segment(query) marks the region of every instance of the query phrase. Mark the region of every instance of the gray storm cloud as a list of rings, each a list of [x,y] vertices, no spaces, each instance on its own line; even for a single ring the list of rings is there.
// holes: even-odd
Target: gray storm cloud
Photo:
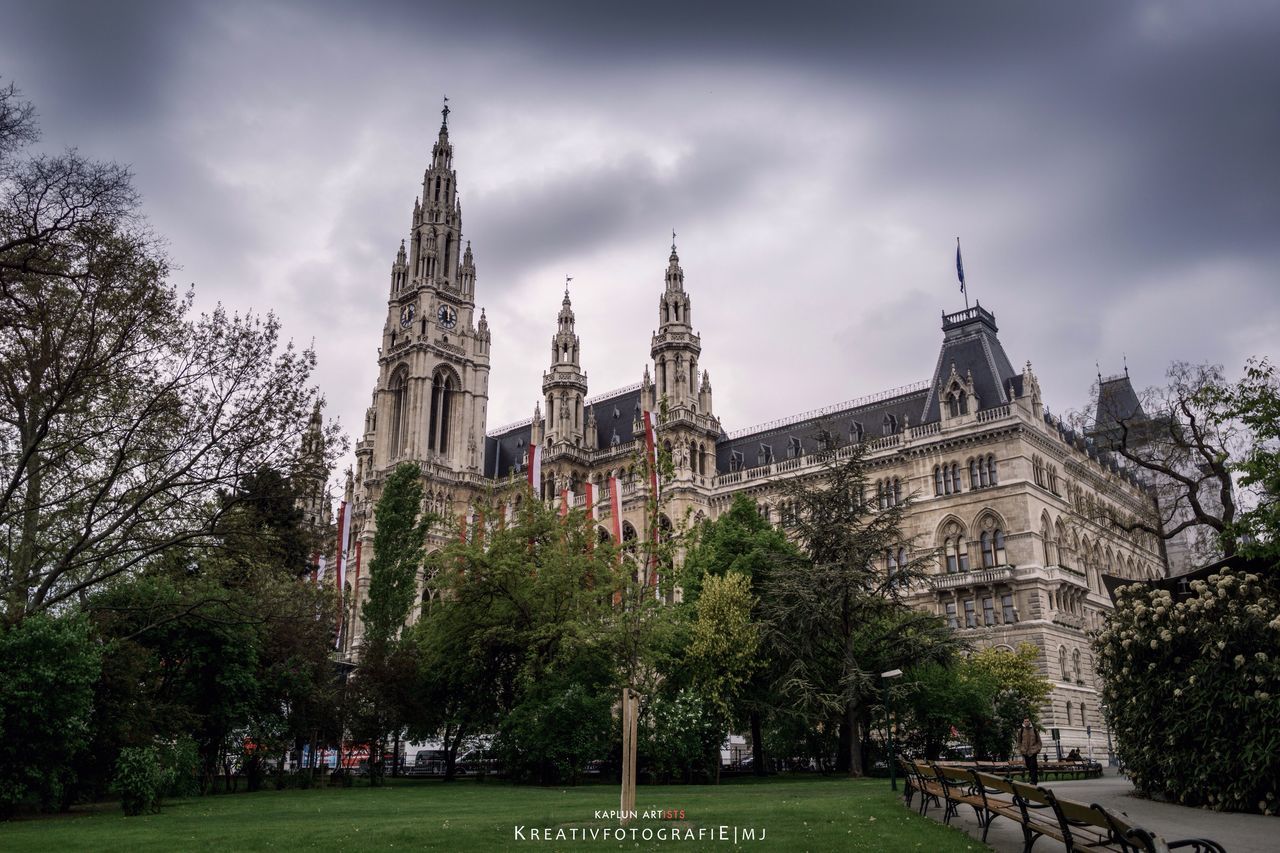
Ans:
[[[637,380],[646,357],[671,231],[675,227],[722,421],[731,429],[927,377],[937,352],[939,312],[962,305],[953,272],[954,237],[962,236],[972,293],[999,316],[1002,340],[1014,360],[1032,359],[1053,409],[1082,405],[1096,368],[1116,370],[1124,353],[1138,383],[1156,383],[1171,359],[1220,361],[1235,371],[1248,354],[1275,355],[1280,322],[1280,157],[1279,65],[1280,7],[1262,3],[887,4],[601,3],[49,3],[1,3],[0,74],[38,104],[46,147],[76,146],[89,155],[133,164],[147,213],[202,303],[277,310],[295,340],[316,340],[329,407],[350,428],[360,424],[374,379],[390,262],[403,235],[439,121],[440,96],[448,93],[466,230],[480,267],[477,294],[494,328],[491,425],[531,413],[565,274],[575,275],[575,307],[593,394]]]

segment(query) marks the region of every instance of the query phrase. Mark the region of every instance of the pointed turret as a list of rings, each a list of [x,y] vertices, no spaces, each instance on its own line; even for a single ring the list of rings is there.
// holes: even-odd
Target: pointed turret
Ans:
[[[585,416],[583,408],[587,390],[587,379],[580,366],[579,339],[575,331],[575,320],[567,282],[557,322],[557,330],[551,341],[551,367],[543,376],[542,391],[547,404],[547,435],[553,444],[563,442],[580,446],[585,442]]]
[[[691,330],[691,301],[684,289],[684,274],[680,265],[673,234],[673,242],[665,279],[665,287],[659,301],[659,327],[652,340],[651,354],[656,366],[656,390],[658,399],[665,398],[671,408],[685,407],[697,404],[698,378],[697,362],[700,354],[700,337]]]

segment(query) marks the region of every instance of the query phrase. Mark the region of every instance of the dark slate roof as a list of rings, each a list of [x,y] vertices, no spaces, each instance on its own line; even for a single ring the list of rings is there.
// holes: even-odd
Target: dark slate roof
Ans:
[[[640,411],[641,390],[639,386],[632,386],[589,399],[588,408],[594,411],[597,423],[598,449],[606,449],[614,444],[613,438],[616,433],[618,443],[627,443],[635,438],[633,427]]]
[[[952,364],[962,379],[971,371],[980,411],[1009,403],[1008,386],[1012,380],[1016,392],[1021,393],[1021,374],[1015,371],[997,337],[998,333],[994,315],[978,304],[973,308],[951,314],[944,314],[942,326],[944,337],[929,392],[922,408],[912,415],[912,425],[934,422],[940,420],[939,389],[950,376]]]
[[[1106,379],[1100,382],[1095,416],[1094,433],[1108,434],[1119,428],[1121,421],[1133,422],[1147,420],[1147,416],[1133,387],[1127,374]]]
[[[485,443],[485,463],[484,476],[497,479],[505,478],[518,463],[523,463],[527,457],[527,448],[531,437],[532,419],[507,428],[501,432],[487,435]]]
[[[640,410],[640,385],[635,385],[591,398],[587,409],[594,410],[597,421],[598,449],[610,447],[616,432],[619,444],[634,440],[633,426]],[[499,479],[505,478],[518,464],[525,464],[531,433],[531,419],[503,428],[486,435],[484,476]]]
[[[722,437],[716,446],[717,470],[722,473],[731,470],[731,459],[734,452],[742,453],[742,468],[753,468],[769,462],[762,455],[762,445],[768,445],[774,462],[820,450],[819,433],[823,428],[839,432],[838,439],[841,444],[857,439],[855,423],[861,424],[864,439],[869,440],[889,434],[886,429],[899,433],[905,425],[918,426],[916,419],[928,390],[918,387],[903,393],[860,404],[855,402],[849,406],[775,426],[767,425],[757,429]],[[790,450],[797,440],[801,449],[799,455]],[[890,416],[892,420],[886,428],[886,421]]]

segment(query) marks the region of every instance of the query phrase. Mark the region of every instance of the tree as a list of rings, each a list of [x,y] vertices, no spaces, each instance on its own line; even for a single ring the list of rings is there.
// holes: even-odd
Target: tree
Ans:
[[[1021,721],[1029,717],[1034,721],[1038,720],[1040,709],[1051,694],[1052,684],[1040,673],[1037,663],[1041,652],[1035,645],[1023,643],[1016,652],[995,648],[985,648],[977,651],[961,662],[959,668],[961,681],[974,687],[983,700],[976,713],[969,717],[961,726],[980,758],[1004,758],[1010,753]]]
[[[88,747],[94,683],[100,671],[100,651],[90,640],[87,621],[80,616],[54,617],[43,613],[15,626],[0,629],[0,815],[6,815],[23,802],[34,802],[47,809],[66,805],[74,760]]]
[[[810,728],[835,725],[841,731],[837,768],[856,776],[862,773],[863,738],[872,701],[880,692],[878,672],[890,663],[900,666],[945,652],[953,641],[940,629],[937,618],[910,610],[902,595],[925,576],[934,553],[914,549],[901,528],[911,497],[875,510],[868,505],[863,444],[857,444],[826,451],[823,470],[813,478],[788,481],[782,488],[794,522],[793,536],[803,552],[803,558],[773,565],[764,580],[761,598],[767,645],[778,655],[782,669],[777,688],[785,713],[801,716]]]
[[[794,563],[799,554],[783,533],[762,516],[753,500],[739,493],[734,499],[728,511],[697,529],[683,567],[682,580],[685,601],[697,607],[702,587],[713,578],[735,573],[748,578],[751,594],[756,598],[749,616],[757,626],[761,618],[759,596],[761,585],[771,566]],[[771,668],[775,658],[766,648],[752,670],[750,679],[739,695],[740,706],[733,710],[734,719],[746,719],[751,730],[754,775],[767,774],[764,730],[764,718],[771,706],[770,691],[776,675]]]
[[[737,717],[741,700],[749,688],[753,674],[759,667],[760,628],[751,617],[757,600],[751,593],[749,580],[735,571],[722,576],[709,575],[696,604],[696,616],[687,653],[692,675],[698,688],[719,720],[722,728],[721,739]],[[717,755],[714,763],[717,782],[720,763]]]
[[[434,517],[422,511],[421,469],[415,463],[402,463],[388,477],[375,508],[374,556],[370,564],[370,584],[368,598],[360,611],[365,625],[364,641],[367,646],[389,641],[405,623],[414,602],[419,574],[422,568],[426,538]]]
[[[1104,505],[1076,509],[1125,533],[1141,532],[1169,541],[1188,531],[1209,531],[1196,556],[1201,561],[1233,556],[1240,550],[1242,533],[1260,540],[1267,538],[1266,530],[1253,530],[1254,524],[1273,515],[1274,498],[1267,500],[1245,520],[1236,478],[1242,473],[1264,498],[1275,485],[1276,442],[1280,435],[1276,377],[1266,360],[1248,362],[1244,377],[1234,385],[1227,380],[1221,366],[1176,362],[1168,369],[1166,385],[1148,389],[1139,396],[1107,386],[1100,388],[1095,412],[1072,416],[1081,430],[1102,449],[1114,453],[1146,482],[1156,500],[1151,512],[1132,514]]]
[[[191,318],[191,293],[181,298],[167,282],[170,264],[142,218],[128,168],[90,161],[75,152],[16,160],[12,152],[36,136],[31,112],[11,87],[0,91],[0,541],[0,589],[8,622],[85,597],[104,582],[144,566],[171,549],[215,544],[217,521],[229,509],[218,493],[233,493],[245,475],[273,465],[287,469],[296,455],[316,393],[309,385],[315,354],[281,345],[279,322],[272,316],[233,315],[222,308]],[[329,452],[337,438],[332,428],[325,434]]]

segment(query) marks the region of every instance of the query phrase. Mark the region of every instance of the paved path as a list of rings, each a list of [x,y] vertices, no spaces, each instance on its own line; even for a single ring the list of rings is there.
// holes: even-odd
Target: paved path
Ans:
[[[1107,775],[1100,779],[1047,782],[1045,786],[1066,798],[1085,803],[1094,803],[1126,813],[1134,823],[1159,834],[1169,841],[1192,837],[1204,837],[1218,842],[1230,853],[1276,853],[1280,848],[1280,817],[1245,814],[1222,813],[1158,802],[1133,796],[1131,783],[1123,776]],[[998,853],[1021,853],[1023,842],[1020,825],[1000,817],[992,823],[987,843]],[[958,827],[974,838],[981,839],[982,833],[971,807],[961,806],[959,822],[954,817],[950,825]],[[1062,845],[1049,838],[1036,841],[1033,853],[1052,853],[1063,850]],[[940,809],[930,807],[928,814],[940,821],[942,813]]]

